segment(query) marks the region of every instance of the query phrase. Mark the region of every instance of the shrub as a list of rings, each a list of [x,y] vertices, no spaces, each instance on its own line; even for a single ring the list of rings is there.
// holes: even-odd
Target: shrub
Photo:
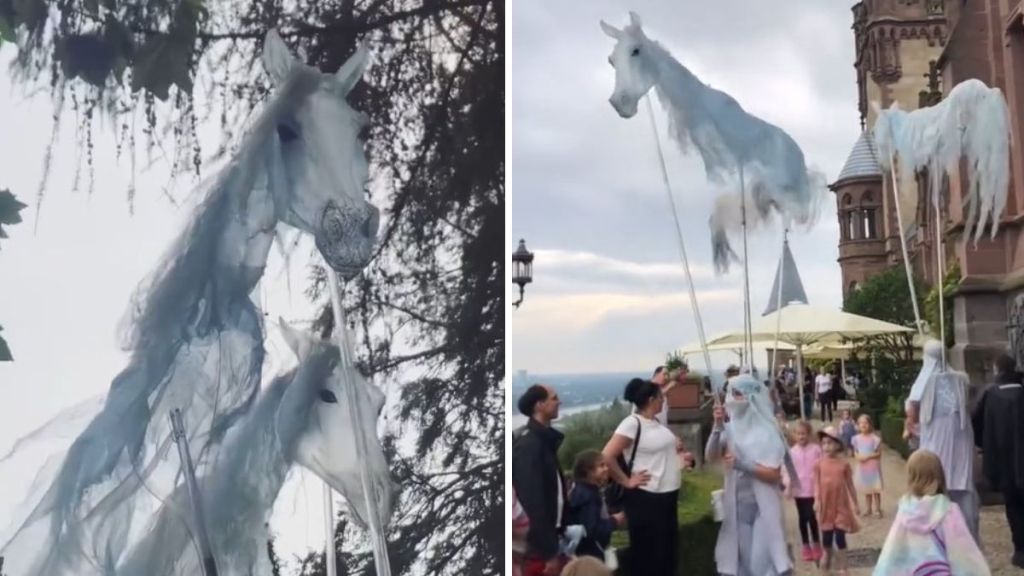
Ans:
[[[575,459],[576,455],[585,450],[602,450],[620,423],[630,412],[629,406],[616,401],[606,407],[584,412],[567,417],[561,427],[565,437],[559,451],[559,462],[562,470],[571,470]]]
[[[904,428],[905,417],[899,416],[894,416],[887,413],[882,416],[879,428],[879,432],[882,439],[885,444],[896,451],[905,459],[908,457],[911,451],[909,446],[902,436]]]

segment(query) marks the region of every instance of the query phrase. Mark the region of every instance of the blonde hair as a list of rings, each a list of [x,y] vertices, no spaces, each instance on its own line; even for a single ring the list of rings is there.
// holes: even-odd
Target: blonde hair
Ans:
[[[908,491],[915,497],[933,496],[946,493],[945,478],[943,466],[937,455],[926,450],[917,450],[910,457],[907,462]]]
[[[595,558],[590,556],[580,556],[567,564],[561,573],[561,576],[611,576],[614,574],[604,564]]]
[[[869,428],[869,432],[874,432],[874,426],[872,417],[869,414],[863,413],[857,417],[858,424],[861,419],[866,420],[868,424]]]

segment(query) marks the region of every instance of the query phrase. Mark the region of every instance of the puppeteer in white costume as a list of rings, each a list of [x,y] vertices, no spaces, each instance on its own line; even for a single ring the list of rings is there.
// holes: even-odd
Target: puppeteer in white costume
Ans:
[[[725,461],[726,465],[723,498],[723,518],[715,550],[717,570],[720,574],[732,576],[780,576],[793,574],[794,567],[787,548],[780,483],[782,467],[787,464],[788,447],[773,415],[770,397],[766,388],[749,374],[742,374],[729,379],[726,407],[729,417],[727,424],[717,420],[706,447],[705,458],[710,463]],[[790,478],[798,478],[794,470],[789,470]]]
[[[924,344],[924,359],[922,368],[910,391],[908,417],[918,422],[920,431],[920,449],[930,451],[939,457],[946,475],[946,486],[950,498],[960,507],[972,535],[978,544],[979,501],[974,482],[974,440],[968,405],[969,381],[967,374],[949,369],[943,370],[941,342],[930,340]]]

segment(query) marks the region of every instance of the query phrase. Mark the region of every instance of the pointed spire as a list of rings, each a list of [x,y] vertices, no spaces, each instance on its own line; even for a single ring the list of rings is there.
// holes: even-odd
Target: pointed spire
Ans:
[[[783,307],[795,301],[807,304],[808,300],[805,292],[792,254],[789,247],[787,230],[787,237],[784,241],[783,250],[777,270],[768,304],[763,315],[768,315],[776,310],[779,299],[780,274],[782,278],[782,296],[781,301]]]

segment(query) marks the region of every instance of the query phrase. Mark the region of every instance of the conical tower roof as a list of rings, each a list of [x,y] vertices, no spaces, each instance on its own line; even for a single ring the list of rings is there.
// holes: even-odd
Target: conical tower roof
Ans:
[[[877,154],[877,150],[869,131],[865,130],[859,138],[850,153],[836,181],[838,183],[848,179],[881,176],[882,172]]]
[[[795,301],[806,304],[808,300],[787,240],[783,246],[783,250],[777,270],[768,304],[763,315],[770,314],[776,310],[779,298],[780,275],[782,283],[782,295],[781,302],[783,307]]]

